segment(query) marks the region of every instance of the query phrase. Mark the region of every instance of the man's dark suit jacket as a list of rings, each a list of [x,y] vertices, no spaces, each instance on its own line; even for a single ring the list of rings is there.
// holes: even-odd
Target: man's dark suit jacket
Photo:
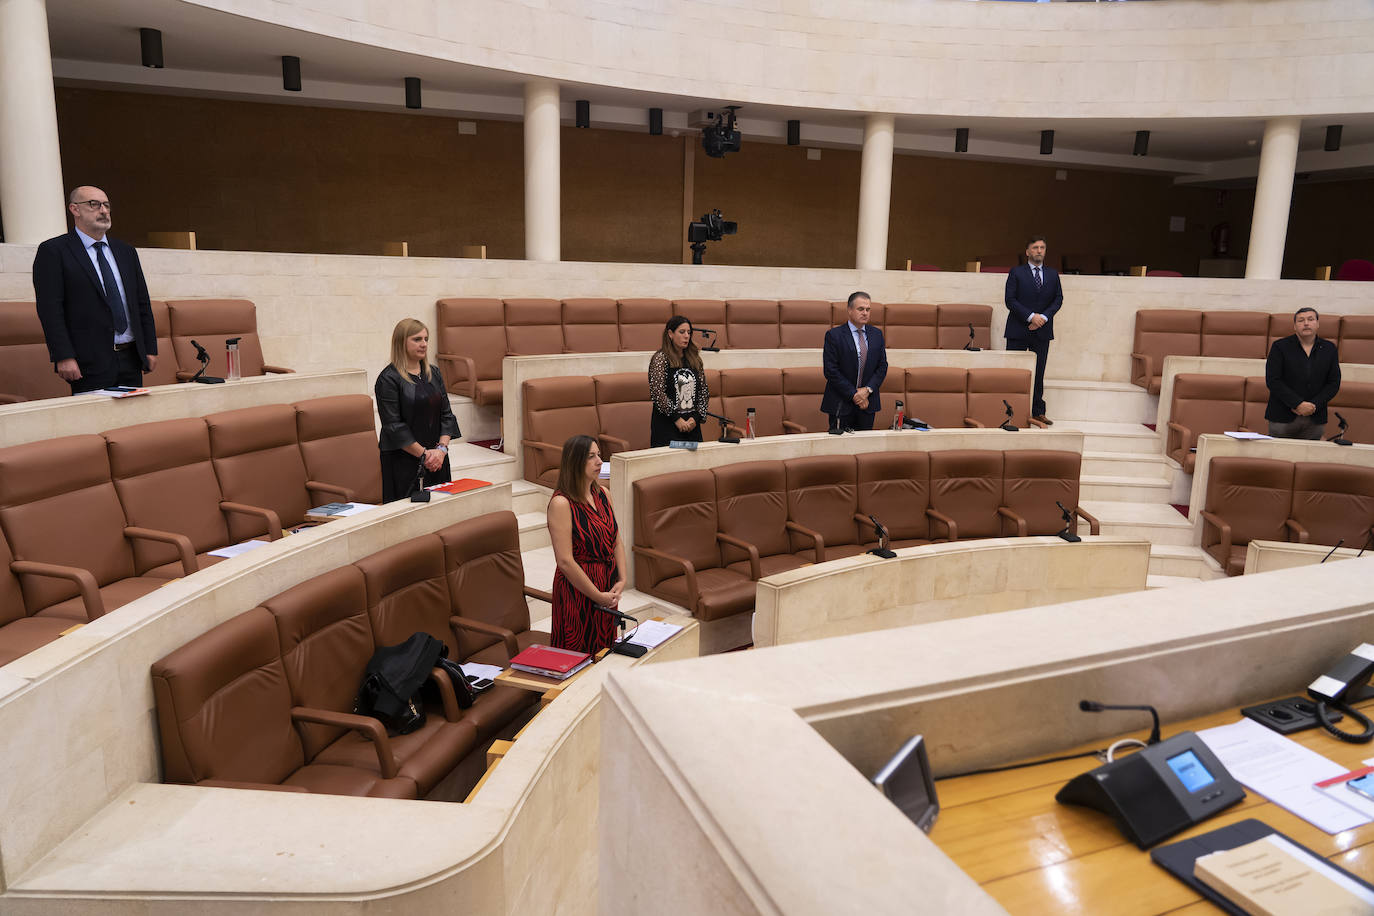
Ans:
[[[52,362],[75,358],[85,379],[107,376],[113,385],[117,366],[113,349],[114,322],[101,279],[75,230],[39,244],[33,265],[33,280],[38,311]],[[140,364],[147,368],[146,356],[157,354],[157,339],[147,286],[135,248],[106,235],[106,257],[113,256],[123,284],[129,322]]]
[[[1005,337],[1009,339],[1046,342],[1054,339],[1053,328],[1054,316],[1062,305],[1063,295],[1058,272],[1047,266],[1042,267],[1043,286],[1037,289],[1030,265],[1023,264],[1009,270],[1005,290],[1005,303],[1009,313],[1006,320]],[[1043,314],[1048,321],[1038,329],[1034,331],[1028,327],[1032,314]]]
[[[860,412],[852,399],[857,389],[858,353],[852,332],[847,322],[826,331],[823,347],[823,369],[826,382],[820,409],[828,415],[850,415]],[[868,350],[862,385],[871,389],[867,413],[874,413],[880,409],[880,388],[885,378],[888,366],[882,332],[871,324],[865,327]]]
[[[1293,409],[1304,401],[1312,402],[1316,409],[1312,417],[1315,423],[1323,426],[1327,421],[1327,404],[1338,392],[1341,380],[1337,347],[1332,341],[1318,337],[1314,342],[1310,358],[1304,351],[1297,334],[1276,340],[1272,345],[1266,362],[1266,383],[1270,393],[1265,413],[1266,420],[1283,423],[1297,419]]]

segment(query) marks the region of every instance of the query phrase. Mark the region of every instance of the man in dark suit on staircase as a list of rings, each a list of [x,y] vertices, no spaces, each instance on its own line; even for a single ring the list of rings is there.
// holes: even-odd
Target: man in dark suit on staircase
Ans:
[[[1036,236],[1028,242],[1026,252],[1027,263],[1013,268],[1008,274],[1005,290],[1005,303],[1008,310],[1005,331],[1008,350],[1028,350],[1037,354],[1031,412],[1036,419],[1050,426],[1044,395],[1044,375],[1050,341],[1054,339],[1053,318],[1062,305],[1063,295],[1058,272],[1044,265],[1046,246],[1044,237]]]
[[[135,248],[107,236],[111,223],[111,204],[101,189],[84,185],[73,190],[67,201],[74,223],[72,231],[39,244],[33,265],[33,279],[38,313],[55,371],[71,385],[73,394],[119,385],[140,387],[144,371],[152,371],[157,361],[157,340],[146,281]]]

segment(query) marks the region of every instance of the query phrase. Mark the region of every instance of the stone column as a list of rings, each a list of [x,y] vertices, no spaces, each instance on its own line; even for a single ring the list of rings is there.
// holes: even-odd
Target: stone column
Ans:
[[[858,269],[882,270],[886,268],[895,126],[893,115],[871,114],[865,118],[864,139],[861,162],[856,263]]]
[[[1266,122],[1263,137],[1245,276],[1258,279],[1279,279],[1281,274],[1298,148],[1301,119],[1296,117],[1274,118]]]
[[[560,132],[559,85],[547,80],[533,80],[525,84],[524,95],[525,231],[525,259],[556,262],[561,259],[560,154]]]
[[[66,232],[65,207],[45,0],[0,0],[0,208],[3,212],[4,238],[9,243],[35,243]]]

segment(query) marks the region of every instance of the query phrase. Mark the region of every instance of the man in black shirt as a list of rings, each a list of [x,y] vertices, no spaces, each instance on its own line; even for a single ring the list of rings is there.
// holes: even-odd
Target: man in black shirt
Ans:
[[[1269,424],[1269,434],[1276,437],[1320,440],[1327,420],[1327,405],[1340,389],[1340,374],[1337,347],[1333,342],[1317,336],[1319,317],[1315,309],[1306,306],[1294,314],[1295,334],[1275,341],[1269,351],[1266,368],[1266,381],[1270,394],[1265,414]]]

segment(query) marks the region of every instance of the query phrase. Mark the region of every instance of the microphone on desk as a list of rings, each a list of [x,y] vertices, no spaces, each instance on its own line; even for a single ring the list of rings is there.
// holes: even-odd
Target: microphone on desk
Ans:
[[[1138,710],[1151,712],[1153,720],[1153,728],[1146,742],[1149,746],[1159,743],[1161,739],[1159,714],[1156,709],[1149,705],[1112,705],[1084,699],[1079,702],[1080,711],[1091,712],[1097,712],[1109,710]]]
[[[1339,426],[1337,433],[1328,440],[1342,446],[1348,446],[1353,445],[1351,441],[1345,438],[1345,433],[1348,427],[1348,424],[1344,417],[1337,411],[1332,412],[1337,419]]]
[[[192,339],[191,343],[195,349],[197,358],[201,364],[200,368],[190,380],[194,382],[212,384],[223,383],[225,379],[207,376],[205,374],[210,362],[210,356],[204,347],[199,344],[196,340]]]
[[[701,348],[702,352],[720,352],[717,342],[718,338],[718,332],[712,329],[706,328],[693,328],[693,333],[701,335],[704,338],[706,345]]]
[[[1055,504],[1061,511],[1065,527],[1058,533],[1058,537],[1070,543],[1079,543],[1081,539],[1074,530],[1075,522],[1075,516],[1060,501],[1056,500]]]
[[[1014,409],[1006,399],[1003,399],[1003,403],[1006,409],[1006,419],[1000,428],[1006,431],[1018,431],[1019,428],[1012,422],[1014,414]]]
[[[1325,563],[1336,551],[1345,542],[1343,537],[1338,540],[1336,545],[1325,555],[1320,563]]]
[[[411,486],[409,496],[411,503],[427,503],[431,501],[431,493],[423,487],[423,481],[425,469],[424,467],[423,452],[417,466],[417,475]]]
[[[647,651],[646,647],[627,643],[623,641],[623,632],[627,622],[633,622],[636,627],[640,624],[637,618],[604,605],[592,603],[593,609],[609,615],[617,620],[617,624],[622,632],[622,641],[616,642],[613,634],[611,644],[608,648],[610,652],[636,658],[642,657]]]
[[[708,410],[703,412],[709,417],[718,421],[721,427],[721,437],[716,441],[724,443],[735,444],[741,443],[739,437],[733,437],[727,436],[727,426],[733,425],[733,421],[728,418],[718,414],[713,413]]]
[[[969,339],[963,349],[969,352],[980,352],[981,348],[974,345],[975,335],[974,326],[969,322]]]
[[[1374,544],[1374,529],[1372,529],[1369,537],[1356,556],[1357,559],[1362,555],[1364,551]]]
[[[867,553],[886,559],[896,558],[896,554],[888,547],[889,537],[889,532],[873,514],[867,515],[873,525],[879,540],[876,548],[872,549]]]

